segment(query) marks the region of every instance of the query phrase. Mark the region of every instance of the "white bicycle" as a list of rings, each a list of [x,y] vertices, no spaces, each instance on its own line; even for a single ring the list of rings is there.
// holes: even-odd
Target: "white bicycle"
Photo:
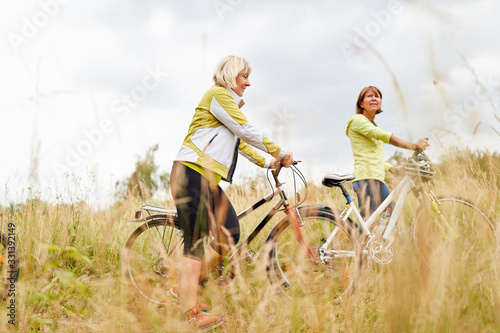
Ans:
[[[486,266],[493,260],[498,259],[499,243],[493,222],[483,210],[469,200],[458,196],[436,196],[430,188],[429,182],[437,172],[427,156],[422,152],[415,152],[407,161],[405,165],[406,175],[398,185],[365,222],[362,217],[356,205],[342,183],[354,180],[354,175],[327,174],[322,182],[325,187],[339,187],[348,203],[339,217],[344,229],[346,225],[351,226],[350,232],[359,235],[360,246],[352,248],[357,249],[362,253],[354,253],[348,250],[339,249],[327,250],[335,257],[343,256],[360,257],[363,262],[370,260],[379,264],[387,264],[393,260],[395,251],[394,243],[397,238],[398,232],[397,224],[404,219],[400,219],[404,203],[409,193],[413,192],[419,200],[421,205],[415,212],[412,223],[412,234],[416,248],[425,263],[430,265],[433,260],[440,260],[441,245],[445,243],[452,245],[454,259],[477,269],[481,269],[478,265]],[[338,233],[343,231],[339,228],[335,228],[320,249],[320,253],[326,250]],[[387,209],[397,196],[397,200],[389,219]]]

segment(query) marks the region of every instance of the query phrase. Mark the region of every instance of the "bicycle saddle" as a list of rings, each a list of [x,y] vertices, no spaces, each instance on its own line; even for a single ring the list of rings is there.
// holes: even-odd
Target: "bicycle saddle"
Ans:
[[[339,186],[340,185],[346,181],[351,181],[355,179],[355,176],[351,174],[341,175],[330,173],[332,174],[328,174],[323,178],[322,183],[324,186],[329,187]]]

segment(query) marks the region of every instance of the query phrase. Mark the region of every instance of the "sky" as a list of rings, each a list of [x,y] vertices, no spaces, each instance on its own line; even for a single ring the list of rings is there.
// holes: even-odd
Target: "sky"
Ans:
[[[246,103],[242,110],[248,119],[279,145],[293,152],[308,180],[315,182],[328,172],[351,173],[353,162],[349,141],[345,133],[346,123],[353,114],[357,97],[362,87],[376,85],[383,93],[383,113],[375,118],[379,126],[408,141],[430,138],[429,156],[436,161],[452,145],[500,153],[500,23],[496,17],[500,10],[499,1],[362,0],[349,2],[337,0],[252,1],[246,0],[208,0],[176,1],[130,0],[86,1],[66,0],[12,1],[0,0],[0,108],[3,125],[0,131],[0,172],[1,204],[19,202],[34,196],[50,201],[86,200],[96,204],[112,204],[115,183],[134,172],[136,161],[151,147],[157,145],[156,162],[162,172],[169,172],[201,96],[212,84],[212,74],[218,60],[227,55],[243,56],[252,64],[251,85],[243,96]],[[243,181],[265,171],[240,158],[235,182]],[[398,149],[386,145],[387,158]]]

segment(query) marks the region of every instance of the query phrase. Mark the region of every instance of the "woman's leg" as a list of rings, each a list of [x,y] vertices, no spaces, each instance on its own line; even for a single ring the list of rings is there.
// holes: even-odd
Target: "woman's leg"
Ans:
[[[176,206],[179,218],[179,225],[184,234],[184,252],[178,272],[179,294],[181,302],[181,309],[187,311],[196,306],[197,300],[197,291],[200,278],[202,263],[203,249],[208,233],[208,222],[207,205],[208,189],[203,181],[203,177],[195,171],[186,167],[180,163],[175,162],[170,176],[172,193]]]
[[[212,243],[214,250],[223,256],[230,251],[230,249],[238,243],[240,235],[240,226],[237,214],[229,199],[220,186],[217,186],[214,192],[212,203],[216,223],[215,239]]]
[[[240,235],[240,227],[238,218],[235,210],[224,191],[218,186],[212,186],[211,191],[212,197],[210,201],[212,206],[211,213],[215,223],[211,225],[211,231],[215,238],[205,249],[202,266],[200,281],[216,266],[220,263],[224,255],[230,251],[230,249],[238,243]]]
[[[353,188],[357,195],[358,199],[358,208],[359,206],[361,216],[366,219],[370,216],[373,210],[374,203],[373,186],[373,180],[361,180],[353,182]]]
[[[201,265],[199,280],[197,282],[198,284],[201,283],[204,278],[207,277],[210,272],[214,268],[222,261],[223,257],[222,255],[216,252],[213,248],[211,244],[208,244],[205,250]]]
[[[357,195],[361,215],[366,219],[374,212],[387,197],[390,193],[386,185],[377,180],[373,179],[369,179],[367,180],[362,180],[353,182],[353,188]]]
[[[192,259],[187,256],[183,256],[180,261],[180,266],[181,266],[178,270],[178,285],[179,291],[180,305],[181,311],[186,312],[195,307],[198,303],[198,291],[199,277],[201,273],[202,263],[199,259]]]
[[[390,192],[388,188],[385,184],[381,183],[380,186],[380,191],[381,201],[383,202],[390,194]],[[394,206],[394,202],[390,202],[392,203],[387,207],[390,208],[392,210]]]

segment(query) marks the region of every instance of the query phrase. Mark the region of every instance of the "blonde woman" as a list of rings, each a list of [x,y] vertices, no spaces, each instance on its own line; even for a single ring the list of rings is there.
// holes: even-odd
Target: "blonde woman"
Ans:
[[[280,162],[287,168],[293,163],[293,154],[284,150],[266,137],[250,123],[240,109],[244,104],[242,97],[246,89],[250,86],[249,77],[252,67],[246,59],[234,56],[229,56],[220,60],[216,67],[213,77],[214,85],[209,88],[202,98],[196,109],[186,137],[175,159],[170,178],[171,189],[178,213],[180,226],[184,233],[184,252],[178,273],[178,286],[170,289],[168,294],[180,300],[181,310],[186,312],[188,322],[204,330],[212,329],[224,323],[225,317],[208,315],[206,305],[198,301],[198,285],[207,273],[220,262],[231,246],[239,242],[240,228],[236,213],[231,203],[219,184],[221,180],[231,182],[236,165],[238,153],[260,167],[276,167]],[[273,156],[269,161],[253,149],[258,149]],[[214,240],[208,244],[208,232],[214,236]]]

